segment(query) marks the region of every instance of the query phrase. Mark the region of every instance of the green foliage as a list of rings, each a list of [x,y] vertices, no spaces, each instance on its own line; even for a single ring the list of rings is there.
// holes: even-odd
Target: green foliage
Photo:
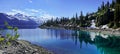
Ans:
[[[0,42],[4,41],[6,39],[4,38],[0,38]]]
[[[112,28],[114,26],[114,22],[110,22],[108,25],[109,28]]]
[[[51,26],[64,26],[62,27],[66,26],[77,27],[77,26],[84,27],[90,27],[91,25],[92,20],[95,20],[97,28],[98,27],[102,25],[107,25],[111,28],[119,28],[120,26],[120,0],[116,0],[116,2],[114,1],[112,1],[112,3],[107,2],[106,5],[103,1],[102,4],[99,8],[98,6],[98,11],[93,13],[89,13],[89,15],[87,12],[86,16],[84,16],[82,10],[79,16],[78,16],[77,12],[75,15],[75,17],[74,15],[71,19],[67,19],[67,17],[63,17],[58,19],[58,17],[56,20],[50,19],[52,20],[49,20],[42,25]]]
[[[7,38],[10,38],[12,36],[10,34],[6,34]]]
[[[9,34],[7,34],[7,38],[8,37],[10,41],[13,40],[17,40],[19,38],[19,34],[17,32],[18,28],[16,27],[13,29],[15,33],[14,36],[12,36]]]
[[[13,35],[15,36],[13,36],[9,34],[6,35],[7,37],[10,41],[13,40],[17,40],[19,37],[19,35],[17,31],[19,29],[17,27],[13,28],[14,27],[10,26],[9,25],[6,21],[5,23],[7,26],[7,28],[13,30],[15,34]]]
[[[14,37],[14,40],[18,39],[20,35],[17,33],[16,33]]]
[[[116,3],[119,4],[120,4],[120,0],[116,0]]]
[[[13,29],[13,27],[11,26],[7,26],[8,29]]]
[[[120,24],[115,22],[114,23],[113,29],[114,28],[115,29],[119,27],[120,27]]]
[[[110,8],[114,8],[115,4],[115,1],[112,1],[112,4],[110,4]]]
[[[118,28],[118,23],[120,20],[119,21],[120,14],[119,10],[118,12],[116,8],[115,8],[115,4],[116,4],[113,0],[112,4],[108,4],[110,3],[108,1],[106,5],[105,3],[104,10],[103,8],[99,8],[101,9],[96,13],[97,18],[96,19],[96,26],[99,26],[109,24],[107,25],[111,28]],[[113,9],[115,9],[115,10],[114,12]],[[113,22],[114,22],[114,23],[113,24]],[[117,24],[116,25],[116,23],[117,23]]]
[[[1,34],[0,37],[0,44],[4,46],[0,46],[3,47],[5,46],[3,45],[11,45],[11,42],[17,40],[19,37],[18,31],[17,33],[18,28],[16,26],[15,28],[11,26],[5,21],[4,23],[7,29],[13,30],[15,34],[12,36],[11,34],[7,33],[5,37],[1,37]],[[2,30],[4,29],[0,29],[0,31]]]
[[[115,7],[114,18],[114,24],[113,28],[117,28],[120,27],[120,22],[119,24],[120,20],[120,0],[116,0],[116,3],[114,9]]]
[[[19,29],[16,27],[15,26],[14,31],[17,31]]]
[[[114,29],[118,28],[116,24],[114,24],[113,29]]]
[[[7,28],[9,29],[13,29],[13,27],[9,25],[7,21],[4,22],[4,23]]]
[[[10,46],[12,44],[9,42],[5,43]]]

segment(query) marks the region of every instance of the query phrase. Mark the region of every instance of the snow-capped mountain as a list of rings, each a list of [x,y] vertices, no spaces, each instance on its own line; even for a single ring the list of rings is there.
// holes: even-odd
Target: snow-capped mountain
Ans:
[[[24,20],[27,21],[32,20],[36,22],[38,24],[40,24],[44,21],[42,19],[37,17],[38,16],[28,16],[18,13],[12,16],[20,20]]]
[[[29,19],[29,17],[25,15],[18,13],[14,15],[14,17],[20,20],[24,20],[28,21]]]
[[[20,27],[32,27],[30,26],[34,27],[32,26],[38,26],[39,25],[37,19],[36,18],[32,16],[28,16],[18,13],[14,15],[9,15],[4,13],[0,13],[0,26],[3,26],[5,21],[6,21],[10,24],[9,25]]]

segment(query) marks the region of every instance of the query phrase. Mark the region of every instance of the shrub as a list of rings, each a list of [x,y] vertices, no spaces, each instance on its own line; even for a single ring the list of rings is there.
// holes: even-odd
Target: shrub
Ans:
[[[112,28],[114,25],[113,21],[112,23],[111,21],[108,25],[109,28]]]

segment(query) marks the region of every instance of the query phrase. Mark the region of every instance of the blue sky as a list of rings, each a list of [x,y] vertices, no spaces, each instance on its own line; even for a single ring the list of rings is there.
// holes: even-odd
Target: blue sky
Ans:
[[[9,14],[13,14],[18,13],[18,12],[23,14],[36,16],[41,17],[47,17],[45,18],[50,17],[54,17],[56,16],[61,17],[63,16],[68,17],[72,17],[74,13],[75,15],[76,11],[79,15],[80,11],[84,11],[83,12],[85,15],[88,11],[89,13],[91,12],[95,12],[97,10],[98,6],[99,6],[103,3],[101,2],[104,1],[106,3],[107,1],[111,2],[112,0],[0,0],[0,12],[8,13]]]

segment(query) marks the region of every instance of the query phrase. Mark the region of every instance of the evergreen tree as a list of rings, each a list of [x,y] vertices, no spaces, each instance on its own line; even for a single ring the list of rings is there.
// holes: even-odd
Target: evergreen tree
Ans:
[[[98,6],[98,13],[101,9],[100,6],[99,8]]]
[[[105,9],[104,2],[102,2],[102,6],[101,7],[103,11]]]
[[[120,0],[116,0],[115,8],[114,17],[114,28],[120,27],[120,24],[119,26],[120,23],[119,24],[120,21]]]
[[[120,0],[116,0],[116,3],[119,4],[120,4]]]
[[[76,19],[75,19],[77,26],[79,23],[79,19],[77,13],[76,14]]]
[[[85,17],[85,20],[88,20],[89,13],[87,13]]]
[[[79,18],[81,19],[79,20],[83,20],[83,13],[82,10]]]
[[[108,2],[107,0],[106,8],[109,8],[110,6],[109,0]]]
[[[114,8],[115,4],[115,2],[116,1],[112,0],[112,4],[109,6],[112,8]]]
[[[76,19],[78,19],[78,16],[76,12]]]
[[[72,25],[75,21],[75,19],[74,15],[71,19],[71,20]]]
[[[99,8],[98,6],[98,11],[94,13],[93,13],[88,14],[87,12],[86,16],[84,16],[82,10],[79,17],[77,13],[70,19],[69,19],[65,17],[63,17],[59,19],[56,18],[56,20],[50,19],[52,20],[49,20],[45,23],[43,23],[49,26],[54,25],[52,26],[59,25],[71,25],[75,27],[79,25],[79,26],[83,27],[87,27],[91,25],[90,22],[91,24],[91,20],[95,20],[97,26],[105,25],[109,24],[107,25],[111,24],[110,25],[109,27],[113,28],[117,28],[120,27],[120,0],[113,0],[111,4],[110,4],[108,1],[105,5],[103,1],[102,4]]]
[[[83,27],[84,27],[85,21],[85,19],[83,15],[83,12],[81,10],[81,14],[79,18],[80,18],[80,26]]]

